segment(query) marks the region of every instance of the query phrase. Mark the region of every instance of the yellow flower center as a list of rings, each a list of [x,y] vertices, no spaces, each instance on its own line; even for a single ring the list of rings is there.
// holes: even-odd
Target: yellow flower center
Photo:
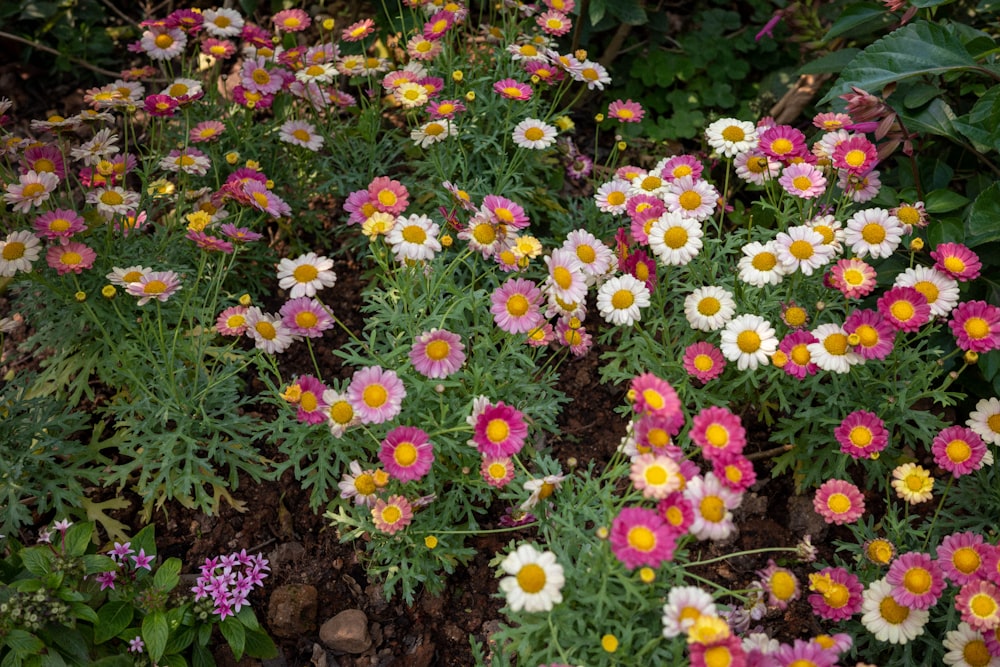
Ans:
[[[678,201],[681,207],[688,211],[692,211],[698,209],[702,204],[702,198],[700,194],[693,190],[687,190],[679,196]]]
[[[729,125],[721,133],[722,138],[727,142],[736,143],[743,141],[746,137],[745,133],[741,127],[734,125]]]
[[[785,319],[789,326],[800,326],[804,325],[807,319],[807,314],[804,308],[797,307],[790,307],[784,312]]]
[[[972,667],[987,667],[993,659],[992,655],[986,645],[984,640],[980,639],[974,639],[965,644],[962,650],[962,654],[964,661]]]
[[[656,190],[658,188],[662,186],[662,180],[658,177],[654,175],[648,175],[643,178],[640,185],[643,190],[650,191]]]
[[[772,252],[760,252],[753,257],[751,263],[754,269],[764,272],[772,270],[777,265],[777,258]]]
[[[674,226],[666,230],[663,237],[664,244],[672,249],[676,250],[683,247],[688,242],[688,233],[682,226]]]
[[[529,127],[524,134],[525,138],[530,141],[538,141],[544,138],[544,132],[541,128],[535,127]]]
[[[316,410],[319,404],[316,396],[312,391],[307,391],[301,395],[299,404],[302,409],[307,412],[312,412]]]
[[[256,68],[252,73],[251,77],[254,82],[258,85],[262,85],[266,84],[270,81],[271,77],[266,70],[261,68]]]
[[[125,201],[121,194],[113,190],[104,191],[100,196],[100,201],[104,204],[110,206],[119,206]]]
[[[507,311],[513,316],[518,317],[525,315],[529,308],[530,304],[526,297],[520,294],[514,294],[507,300],[506,307]]]
[[[576,254],[581,261],[586,264],[592,264],[596,259],[596,252],[592,246],[584,244],[580,244],[576,249]]]
[[[948,271],[954,274],[962,274],[966,269],[966,265],[963,260],[956,256],[950,256],[945,258],[943,265]]]
[[[706,430],[705,436],[708,443],[714,447],[724,447],[730,442],[728,429],[717,423],[712,423]]]
[[[777,155],[781,156],[791,152],[794,148],[794,144],[789,140],[785,138],[779,138],[772,142],[770,146],[772,152]]]
[[[737,346],[741,352],[748,354],[756,352],[761,347],[761,337],[757,332],[750,330],[746,330],[739,333],[736,340]]]
[[[898,604],[891,595],[884,597],[879,606],[880,615],[889,623],[895,625],[900,625],[909,618],[910,610],[908,607]]]
[[[367,407],[378,408],[385,404],[388,399],[388,392],[381,384],[371,384],[363,390],[362,398]]]
[[[350,423],[354,417],[354,412],[353,408],[348,401],[342,400],[334,403],[329,409],[329,415],[335,423],[343,425]],[[356,481],[355,485],[358,487],[362,477],[371,477],[365,476],[361,476]]]
[[[282,23],[284,28],[289,30],[293,30],[301,25],[301,21],[297,17],[293,16],[289,16],[284,19]]]
[[[709,495],[701,500],[699,507],[700,513],[705,520],[714,523],[718,523],[724,519],[726,510],[724,502],[719,496]]]
[[[382,521],[387,524],[392,525],[398,522],[402,517],[402,511],[397,505],[389,505],[383,509],[381,515]]]
[[[647,483],[652,486],[660,486],[666,483],[668,479],[668,474],[665,468],[659,465],[651,465],[645,469],[644,476]]]
[[[440,135],[445,132],[445,128],[442,124],[433,122],[428,124],[424,130],[424,133],[429,136],[435,137]]]
[[[777,571],[770,577],[770,588],[775,597],[781,600],[790,600],[795,593],[796,581],[794,577],[788,573],[783,571]]]
[[[75,266],[82,261],[82,257],[78,252],[69,251],[62,254],[60,258],[60,262],[65,265]],[[150,293],[148,287],[153,282],[160,282],[158,281],[153,281],[147,284],[144,290],[146,293]],[[161,288],[160,292],[154,292],[157,293],[164,291]]]
[[[245,324],[246,320],[245,316],[241,314],[234,314],[227,317],[226,322],[226,326],[231,329],[236,329],[243,326]]]
[[[828,353],[835,356],[841,356],[846,354],[848,347],[848,336],[842,333],[833,333],[826,337],[823,342],[823,346]]]
[[[886,237],[886,230],[882,225],[875,223],[868,223],[863,228],[861,234],[865,242],[875,245],[883,242]]]
[[[608,204],[615,206],[620,206],[624,204],[626,200],[625,193],[616,190],[609,193],[607,197]]]
[[[863,448],[871,444],[873,438],[873,434],[869,428],[865,426],[856,426],[851,429],[848,437],[851,443],[856,447]]]
[[[844,156],[844,161],[851,167],[858,167],[863,165],[866,160],[866,154],[864,151],[857,149],[853,149],[846,152]]]
[[[966,333],[971,339],[976,340],[986,338],[990,332],[989,324],[983,318],[977,317],[971,317],[963,323],[963,328]]]
[[[832,493],[827,500],[827,505],[830,510],[837,515],[846,513],[851,509],[852,504],[848,496],[842,493]]]
[[[572,283],[572,275],[569,270],[562,266],[556,266],[553,270],[552,274],[554,282],[562,289],[568,289]]]
[[[393,453],[393,457],[396,463],[403,467],[408,467],[414,464],[418,457],[418,450],[411,442],[402,442],[397,445]]]
[[[697,310],[701,315],[708,316],[716,315],[721,308],[721,302],[714,297],[705,297],[698,302]]]
[[[792,347],[790,353],[790,358],[797,366],[805,366],[809,364],[811,360],[811,356],[806,343],[801,343]]]
[[[917,595],[923,594],[930,590],[932,583],[932,578],[930,572],[926,569],[922,567],[911,567],[905,572],[902,583],[906,590]]]
[[[906,322],[913,318],[916,313],[916,310],[911,302],[903,298],[892,303],[889,310],[893,317],[902,322]]]
[[[277,336],[277,332],[274,326],[270,322],[264,321],[260,321],[255,324],[255,330],[266,340],[274,340]]]
[[[3,246],[2,255],[3,259],[9,261],[17,260],[24,256],[26,247],[24,243],[17,241],[10,241]]]
[[[956,439],[949,442],[945,449],[946,454],[951,462],[958,463],[963,463],[971,457],[972,453],[972,449],[968,443],[964,440]]]
[[[915,492],[923,490],[924,485],[924,478],[920,475],[915,473],[908,475],[905,479],[907,488],[911,491]]]
[[[160,34],[155,37],[154,42],[156,46],[160,49],[166,49],[173,45],[175,40],[168,34]]]
[[[790,254],[800,261],[808,260],[814,253],[813,245],[807,241],[803,240],[797,240],[790,244],[789,249]]]
[[[976,618],[983,619],[987,619],[995,616],[998,611],[998,605],[996,600],[990,595],[982,593],[975,593],[970,600],[968,608]]]
[[[795,189],[801,191],[807,191],[813,185],[812,180],[808,177],[804,175],[801,175],[796,177],[792,180],[792,184]]]
[[[710,370],[714,367],[714,360],[707,354],[699,354],[693,359],[693,364],[696,369],[702,372],[706,372]]]
[[[627,537],[627,541],[629,545],[639,551],[648,552],[655,548],[657,542],[655,533],[646,526],[638,525],[628,530]]]
[[[971,547],[962,547],[953,552],[951,559],[952,564],[956,569],[964,574],[970,574],[978,570],[981,564],[981,559],[977,551]]]
[[[863,347],[870,348],[876,345],[879,341],[879,335],[877,330],[870,325],[864,324],[859,326],[858,326],[854,333],[859,337],[859,342]]]
[[[488,422],[485,432],[487,439],[494,443],[504,442],[510,436],[510,427],[506,420],[502,419],[493,419]]]
[[[659,448],[663,447],[669,444],[670,440],[669,434],[665,430],[658,428],[652,428],[647,434],[647,440],[651,446]]]
[[[408,225],[401,231],[402,238],[407,242],[418,245],[422,245],[427,240],[427,235],[424,229],[418,225]]]
[[[628,309],[632,306],[635,300],[633,293],[626,289],[620,289],[614,293],[611,299],[611,305],[618,310]]]
[[[361,495],[366,496],[374,494],[376,490],[376,485],[371,475],[367,473],[362,473],[354,480],[354,486],[358,494]],[[339,422],[343,424],[347,422]]]
[[[878,539],[872,541],[867,550],[867,554],[870,559],[877,563],[886,564],[891,561],[893,554],[892,545],[885,540]]]
[[[299,328],[306,329],[312,328],[317,324],[318,320],[317,316],[311,311],[305,310],[295,314],[294,319],[295,323]]]
[[[714,646],[706,650],[703,655],[703,660],[706,667],[731,667],[734,663],[734,658],[729,648],[723,644],[718,646]]]
[[[494,227],[487,223],[479,223],[473,228],[472,233],[473,238],[479,243],[483,245],[491,245],[496,239],[496,233]]]
[[[546,583],[546,575],[544,569],[536,563],[528,563],[521,567],[516,576],[519,587],[526,593],[533,594],[540,592],[544,587]]]
[[[653,388],[648,388],[643,390],[642,394],[644,400],[649,407],[655,411],[661,410],[665,404],[665,400],[662,394]]]

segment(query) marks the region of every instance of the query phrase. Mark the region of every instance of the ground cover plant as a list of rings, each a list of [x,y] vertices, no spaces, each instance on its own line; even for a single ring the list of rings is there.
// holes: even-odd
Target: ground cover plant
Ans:
[[[501,665],[691,664],[695,665],[1000,664],[1000,484],[993,453],[1000,440],[1000,312],[992,279],[996,187],[938,162],[925,166],[913,145],[944,140],[986,165],[995,144],[993,36],[971,26],[922,16],[857,52],[827,98],[834,104],[795,125],[712,113],[689,150],[629,152],[651,111],[632,99],[598,98],[612,82],[608,69],[584,50],[567,50],[580,11],[573,2],[553,0],[538,6],[411,2],[353,23],[289,8],[258,22],[232,9],[181,10],[147,19],[130,50],[144,60],[116,81],[85,91],[87,109],[75,115],[21,120],[4,100],[4,225],[0,269],[11,306],[0,330],[30,329],[13,355],[39,361],[4,378],[0,447],[5,559],[0,570],[0,653],[4,664],[210,664],[209,642],[225,642],[235,654],[268,657],[276,650],[249,605],[254,588],[267,585],[267,560],[245,549],[195,564],[158,556],[151,527],[126,536],[99,490],[139,497],[147,523],[175,504],[210,515],[234,504],[236,488],[291,475],[310,498],[297,512],[320,512],[343,541],[354,544],[367,573],[404,602],[444,592],[445,576],[476,557],[476,537],[499,536],[504,546],[491,555],[506,619],[487,646],[471,646],[478,663]],[[557,387],[559,372],[588,355],[600,355],[600,380],[623,389],[621,444],[608,460],[561,459],[549,444],[568,399]],[[810,540],[731,550],[740,507],[766,475],[789,477],[839,539],[821,558]],[[364,258],[363,324],[347,325],[334,257],[348,250]],[[804,598],[822,632],[787,637],[763,622]],[[587,127],[613,128],[614,141],[581,135],[580,99],[602,99]],[[757,562],[736,586],[713,577],[713,566]],[[343,373],[330,377],[320,351],[336,331],[346,342],[332,350]],[[893,87],[911,86],[905,111],[891,106]],[[940,104],[964,114],[933,133],[930,118],[949,117]],[[179,589],[181,567],[201,569],[193,586]],[[930,42],[941,57],[913,60]]]

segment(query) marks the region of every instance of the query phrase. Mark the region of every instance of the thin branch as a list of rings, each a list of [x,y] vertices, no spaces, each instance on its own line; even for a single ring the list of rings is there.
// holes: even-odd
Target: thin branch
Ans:
[[[63,55],[60,51],[36,42],[0,30],[0,38],[12,40],[55,55]],[[120,72],[111,71],[92,64],[84,60],[70,56],[65,56],[73,63],[95,72],[116,78],[120,76]]]
[[[110,9],[121,18],[134,26],[139,27],[139,22],[134,19],[123,12],[109,0],[101,0],[102,3]]]

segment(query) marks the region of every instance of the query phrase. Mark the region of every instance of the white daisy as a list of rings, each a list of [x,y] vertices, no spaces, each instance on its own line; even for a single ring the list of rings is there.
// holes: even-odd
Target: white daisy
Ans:
[[[686,176],[672,180],[669,184],[667,191],[663,198],[669,212],[678,213],[681,217],[695,219],[701,221],[711,217],[715,210],[719,197],[717,190],[709,182],[702,180],[695,181],[691,176]]]
[[[498,586],[506,595],[508,605],[512,611],[517,612],[523,609],[528,612],[546,612],[562,601],[561,589],[565,582],[562,566],[558,564],[554,553],[537,551],[531,544],[523,544],[505,558],[501,564],[502,569],[509,575],[501,579]]]
[[[715,616],[717,612],[713,597],[707,592],[695,586],[679,586],[671,589],[667,597],[667,601],[663,608],[662,620],[664,638],[674,638],[686,633],[700,616]]]
[[[822,235],[824,244],[833,248],[834,256],[839,256],[842,252],[845,233],[840,222],[835,219],[833,215],[818,215],[806,223],[806,226],[811,228]]]
[[[743,257],[738,261],[739,279],[758,288],[767,285],[775,285],[781,282],[785,274],[785,270],[778,258],[776,244],[773,240],[763,244],[755,241],[745,245],[742,248]]]
[[[601,185],[596,191],[594,196],[597,207],[603,212],[619,215],[625,212],[627,208],[628,193],[630,188],[630,183],[622,179],[615,179]]]
[[[929,611],[909,608],[896,603],[891,594],[892,587],[884,578],[873,582],[863,593],[862,614],[861,623],[880,641],[895,644],[904,644],[922,634],[929,615]]]
[[[959,302],[959,291],[958,282],[946,274],[933,267],[917,266],[905,270],[897,276],[893,286],[906,286],[913,287],[926,297],[931,310],[931,316],[946,317]]]
[[[317,256],[314,252],[310,252],[293,259],[284,258],[280,260],[277,269],[277,277],[281,288],[290,290],[289,298],[295,298],[303,296],[313,297],[320,289],[333,286],[336,280],[336,274],[332,269],[334,261],[324,256]]]
[[[982,633],[978,632],[965,622],[960,622],[957,629],[948,631],[942,644],[949,651],[942,657],[945,665],[957,667],[1000,667],[1000,656],[992,655],[984,640]]]
[[[646,174],[636,176],[630,181],[629,197],[642,194],[658,197],[662,197],[667,191],[668,182],[659,176],[658,170],[654,170]]]
[[[175,98],[183,98],[181,97],[194,98],[199,97],[203,92],[203,87],[201,82],[190,78],[176,78],[172,84],[165,89],[160,93]]]
[[[326,84],[331,82],[338,74],[335,66],[331,63],[313,63],[295,72],[296,79],[302,83],[309,83]]]
[[[760,364],[769,365],[769,357],[776,351],[778,344],[774,328],[762,317],[752,314],[743,314],[727,322],[721,334],[721,351],[725,358],[736,363],[739,370],[755,370]]]
[[[279,139],[284,142],[303,147],[315,152],[319,150],[324,144],[324,137],[318,133],[313,125],[305,121],[289,120],[280,126],[279,131]]]
[[[139,193],[128,191],[119,186],[110,186],[112,187],[97,188],[88,192],[85,201],[96,205],[97,209],[105,218],[110,220],[115,214],[122,215],[127,215],[136,209],[140,200]]]
[[[810,276],[814,271],[830,262],[834,256],[834,251],[832,246],[825,245],[823,235],[807,226],[795,226],[790,228],[785,232],[779,232],[775,240],[776,246],[776,254],[786,273],[790,274],[799,269],[804,275]]]
[[[816,337],[818,342],[808,344],[807,349],[811,357],[811,361],[824,370],[839,373],[848,373],[851,366],[864,362],[864,358],[854,352],[852,347],[848,342],[848,335],[841,325],[830,323],[821,325],[810,332]]]
[[[650,305],[650,293],[645,283],[628,274],[624,274],[610,279],[599,288],[597,296],[597,306],[600,313],[605,320],[616,325],[631,325],[641,319],[640,309]]]
[[[270,354],[276,354],[285,351],[296,338],[282,321],[279,315],[265,313],[255,306],[251,306],[245,314],[245,321],[247,326],[246,334],[254,339],[256,348]]]
[[[653,222],[648,232],[649,246],[663,265],[684,266],[698,254],[703,245],[702,241],[703,231],[698,221],[684,217],[677,213],[667,212],[662,215]]]
[[[429,98],[428,93],[426,88],[420,84],[415,82],[404,82],[393,91],[393,95],[403,107],[408,109],[419,107],[425,104]]]
[[[705,133],[707,142],[716,152],[725,157],[730,158],[753,149],[757,143],[757,133],[755,125],[749,122],[731,118],[722,118],[710,124],[706,129]]]
[[[559,248],[553,251],[550,256],[544,258],[549,274],[544,284],[544,289],[550,294],[563,303],[579,303],[586,299],[587,287],[587,281],[580,262],[574,252],[570,249]]]
[[[900,244],[903,232],[902,223],[885,209],[875,208],[859,211],[848,220],[845,236],[845,242],[851,249],[857,257],[863,258],[869,255],[876,258],[887,257],[891,255]]]
[[[713,473],[709,472],[703,477],[695,476],[687,482],[683,494],[691,503],[694,510],[694,520],[688,530],[699,540],[721,540],[730,536],[735,529],[731,510],[735,509],[741,504],[742,496],[721,483]]]
[[[26,230],[20,230],[9,233],[5,239],[0,242],[0,277],[10,277],[19,272],[31,273],[33,262],[39,258],[41,250],[40,240],[36,235]]]
[[[425,215],[413,214],[399,217],[386,237],[386,241],[390,244],[398,262],[428,260],[432,260],[436,253],[441,251],[441,245],[437,237],[440,227]]]
[[[536,150],[546,149],[555,143],[557,132],[556,128],[537,119],[527,118],[518,123],[513,130],[513,141],[519,147]]]
[[[581,265],[581,269],[586,277],[588,284],[593,284],[597,279],[606,275],[617,267],[617,262],[614,251],[589,232],[583,229],[577,229],[568,234],[562,247],[573,251]]]
[[[204,20],[203,26],[207,33],[215,37],[222,38],[236,36],[240,34],[244,25],[244,18],[236,11],[231,9],[221,8],[204,10],[202,14]]]
[[[971,412],[966,424],[988,444],[1000,445],[1000,400],[996,397],[978,400],[974,412]]]
[[[697,289],[685,298],[684,305],[684,313],[691,327],[698,330],[708,332],[720,329],[730,320],[735,312],[736,306],[733,296],[729,291],[717,286],[705,286]]]
[[[455,136],[458,132],[457,128],[451,121],[444,119],[440,119],[427,122],[411,131],[410,138],[420,147],[425,148],[435,143],[443,141],[451,136]]]

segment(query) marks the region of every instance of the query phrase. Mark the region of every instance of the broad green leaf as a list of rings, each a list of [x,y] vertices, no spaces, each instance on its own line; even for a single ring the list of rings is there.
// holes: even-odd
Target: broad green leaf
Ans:
[[[90,605],[80,602],[74,602],[70,604],[70,612],[79,620],[81,620],[91,624],[95,624],[99,622],[99,618],[97,613]]]
[[[814,74],[840,72],[856,57],[860,50],[856,48],[844,48],[823,56],[803,65],[796,73],[800,75],[803,74]]]
[[[960,218],[950,217],[932,221],[927,229],[927,240],[932,247],[948,242],[963,242],[965,238],[965,230]]]
[[[245,649],[246,633],[243,624],[237,619],[233,617],[228,617],[219,624],[220,630],[230,647],[237,661],[241,659]]]
[[[963,196],[948,190],[934,190],[926,194],[924,200],[925,206],[927,211],[932,214],[939,214],[954,211],[963,207],[969,203],[969,199]]]
[[[44,647],[44,643],[36,636],[22,629],[14,628],[7,633],[4,639],[4,643],[15,653],[23,657],[39,653]]]
[[[646,13],[641,4],[641,0],[616,0],[608,5],[608,12],[613,16],[623,23],[630,25],[642,25],[648,22],[648,18]]]
[[[603,19],[607,9],[606,0],[591,0],[589,7],[589,17],[592,25],[596,25]]]
[[[40,547],[32,547],[21,551],[20,555],[24,566],[30,573],[39,576],[43,576],[51,571],[51,557],[50,553],[46,548]]]
[[[67,664],[61,653],[51,649],[39,656],[41,667],[66,667]]]
[[[973,68],[977,65],[959,39],[941,25],[918,21],[898,29],[867,47],[845,68],[837,82],[820,103],[828,102],[846,93],[854,86],[877,95],[889,84],[912,77],[942,74],[946,72]]]
[[[154,576],[154,585],[159,589],[166,592],[173,590],[179,582],[179,575],[182,563],[179,558],[170,558],[158,567]]]
[[[89,522],[82,522],[71,525],[66,532],[65,539],[66,551],[69,555],[76,556],[81,556],[85,554],[93,533],[93,523]]]
[[[952,122],[956,119],[955,113],[947,103],[939,98],[933,100],[926,108],[911,115],[904,113],[899,113],[909,131],[922,132],[943,136],[961,142],[962,138]]]
[[[979,98],[968,114],[955,120],[953,124],[961,133],[976,145],[977,150],[984,152],[991,150],[1000,151],[1000,85],[991,88]]]
[[[165,650],[169,634],[169,630],[165,615],[162,611],[154,611],[144,618],[142,624],[142,637],[145,643],[147,653],[154,662],[159,660],[162,656]]]
[[[94,642],[100,644],[118,635],[131,623],[134,615],[134,609],[131,604],[119,601],[105,603],[98,611],[99,622],[95,624],[94,633]]]
[[[82,557],[82,561],[85,569],[85,574],[90,575],[115,570],[117,569],[117,565],[111,557],[100,554],[87,554]]]
[[[979,195],[970,207],[966,223],[967,243],[972,247],[986,243],[1000,240],[1000,183],[995,183]]]
[[[277,649],[273,641],[266,633],[261,630],[247,630],[245,637],[245,650],[247,655],[253,657],[261,659],[268,659],[276,657],[277,653]]]
[[[131,539],[131,547],[137,552],[142,548],[146,555],[153,556],[156,554],[155,534],[155,524],[149,524],[137,533]]]
[[[184,657],[178,654],[173,654],[164,656],[158,664],[164,667],[187,667],[188,664]]]
[[[837,37],[853,31],[857,28],[865,28],[866,33],[873,32],[884,26],[887,21],[887,13],[884,8],[873,3],[859,3],[846,6],[824,37],[822,41],[827,42]]]

